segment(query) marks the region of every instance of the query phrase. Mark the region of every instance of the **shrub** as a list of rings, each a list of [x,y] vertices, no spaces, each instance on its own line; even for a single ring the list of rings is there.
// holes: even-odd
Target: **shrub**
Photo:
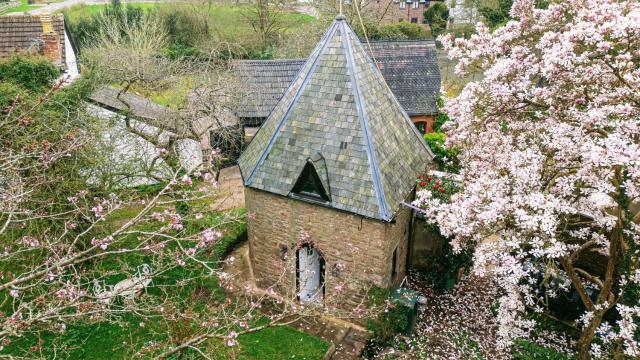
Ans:
[[[0,62],[0,82],[7,82],[15,84],[32,91],[41,91],[46,88],[52,86],[54,80],[60,76],[60,71],[49,61],[43,57],[37,56],[14,56],[6,61]]]
[[[443,144],[446,137],[444,133],[436,132],[432,133],[428,133],[424,134],[424,138],[427,143],[432,143]]]
[[[433,36],[436,37],[444,32],[446,28],[447,23],[449,16],[449,10],[444,3],[437,3],[428,8],[424,13],[424,17],[426,21],[429,25]]]
[[[434,131],[437,132],[441,132],[442,130],[442,126],[447,122],[450,120],[448,114],[442,110],[444,107],[444,99],[442,94],[443,93],[439,94],[436,100],[436,104],[438,111],[434,125]]]
[[[22,98],[26,95],[24,95],[25,90],[17,85],[12,83],[6,82],[0,82],[0,111],[1,111],[11,106],[18,97]]]
[[[426,176],[420,175],[416,181],[417,185],[418,191],[425,189],[431,191],[432,195],[442,201],[448,202],[452,195],[460,191],[460,187],[456,183],[450,179],[442,177]]]
[[[457,156],[457,150],[454,148],[448,148],[444,146],[445,134],[437,132],[438,133],[426,133],[424,136],[425,141],[435,156],[434,160],[435,160],[438,166],[439,170],[454,173],[458,173],[460,169],[460,165]]]
[[[127,4],[126,6],[121,4],[119,0],[114,0],[99,12],[89,17],[82,17],[73,22],[65,13],[65,20],[69,29],[70,36],[75,44],[81,49],[85,48],[91,45],[91,41],[99,35],[104,23],[104,18],[115,19],[120,23],[137,24],[143,17],[145,10],[138,6]]]
[[[208,23],[204,17],[200,16],[196,11],[189,8],[170,6],[159,8],[159,15],[162,19],[171,44],[181,45],[186,48],[192,48],[196,46],[201,42],[206,41],[210,36]]]
[[[428,33],[424,29],[424,28],[417,24],[408,22],[400,22],[393,24],[387,25],[382,27],[381,30],[384,33],[388,29],[396,29],[408,39],[411,40],[415,40],[424,39],[428,37]]]
[[[385,311],[381,311],[376,319],[367,319],[365,324],[366,328],[372,332],[373,336],[368,340],[362,354],[363,358],[369,358],[373,357],[385,347],[391,344],[395,335],[404,331],[407,327],[409,323],[411,309],[397,303],[391,303]]]
[[[367,37],[372,40],[418,40],[427,38],[429,35],[420,25],[407,22],[401,22],[382,26],[378,26],[376,23],[370,22],[365,22],[364,25]],[[361,26],[355,26],[354,29],[360,38],[364,38]]]
[[[458,173],[460,169],[460,165],[457,156],[458,151],[454,148],[449,149],[445,147],[444,142],[446,137],[442,130],[444,124],[449,121],[448,114],[442,110],[444,106],[444,100],[441,94],[439,95],[436,103],[438,111],[434,125],[434,129],[435,133],[428,133],[424,135],[424,139],[434,154],[436,163],[438,164],[439,170],[454,173]]]
[[[182,43],[172,42],[164,49],[163,53],[167,58],[172,59],[199,58],[202,54],[201,51],[197,48]]]

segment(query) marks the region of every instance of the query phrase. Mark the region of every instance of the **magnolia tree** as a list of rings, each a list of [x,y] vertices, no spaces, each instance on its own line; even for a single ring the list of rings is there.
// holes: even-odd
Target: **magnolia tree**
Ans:
[[[456,250],[480,244],[475,260],[479,270],[494,273],[503,291],[498,314],[500,346],[507,347],[515,337],[526,337],[534,324],[527,315],[527,308],[540,313],[549,299],[568,289],[577,292],[587,311],[576,321],[581,333],[578,343],[579,358],[585,359],[591,356],[640,356],[638,321],[640,317],[638,250],[640,243],[637,209],[640,192],[640,4],[635,1],[551,1],[545,9],[536,9],[532,0],[515,0],[510,14],[515,20],[492,32],[479,23],[476,34],[467,39],[440,38],[451,58],[458,60],[457,72],[484,71],[484,79],[468,84],[458,97],[447,102],[446,109],[452,120],[446,127],[447,145],[457,147],[461,164],[462,190],[443,203],[429,191],[421,191],[416,202],[445,235],[450,237]]]
[[[19,85],[0,83],[0,127],[1,133],[0,162],[0,352],[5,355],[14,342],[46,331],[63,334],[68,327],[79,322],[122,322],[125,316],[138,316],[141,328],[145,322],[161,316],[165,321],[186,328],[170,332],[167,340],[136,351],[160,354],[184,350],[191,338],[205,334],[209,338],[216,337],[234,344],[236,335],[250,330],[246,325],[255,314],[255,305],[242,302],[220,301],[208,304],[208,310],[194,317],[196,303],[179,291],[211,277],[226,287],[227,277],[220,269],[221,260],[215,248],[229,227],[240,220],[239,215],[213,215],[194,211],[185,217],[176,211],[176,192],[183,202],[211,197],[211,186],[202,191],[198,187],[213,179],[206,173],[172,174],[165,184],[152,193],[141,193],[128,189],[99,187],[89,179],[87,170],[101,161],[99,132],[92,117],[83,111],[82,100],[92,88],[85,78],[65,90],[58,84],[32,92]],[[65,354],[64,345],[53,342],[46,347],[60,354]],[[155,296],[144,296],[144,289],[155,288]],[[38,354],[40,343],[36,340],[31,350]],[[281,318],[274,317],[263,326],[269,326]],[[14,356],[27,355],[13,351]]]

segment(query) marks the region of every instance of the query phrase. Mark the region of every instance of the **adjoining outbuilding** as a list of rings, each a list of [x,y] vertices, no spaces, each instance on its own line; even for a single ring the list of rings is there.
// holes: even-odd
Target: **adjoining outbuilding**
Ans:
[[[258,286],[265,289],[271,288],[305,302],[343,309],[352,309],[361,304],[367,288],[373,285],[384,288],[398,285],[405,276],[412,211],[400,204],[413,199],[417,176],[425,173],[432,163],[432,155],[415,126],[396,98],[362,44],[343,16],[338,15],[240,158],[239,163],[245,186],[245,198],[248,215],[248,232],[251,262]]]
[[[436,104],[441,85],[441,77],[438,65],[436,48],[433,40],[397,40],[395,41],[371,41],[362,43],[364,50],[380,71],[389,88],[421,133],[432,132],[437,112]],[[275,60],[237,60],[232,64],[238,80],[238,99],[236,113],[246,127],[260,126],[269,115],[290,86],[305,63],[306,59],[279,59]]]
[[[127,167],[130,178],[123,183],[130,186],[144,184],[156,183],[158,178],[167,178],[172,176],[171,172],[159,158],[162,150],[147,139],[154,139],[164,146],[172,142],[172,148],[178,155],[182,168],[187,171],[193,171],[202,167],[208,170],[212,165],[209,158],[214,148],[221,158],[237,159],[242,148],[242,128],[234,114],[229,111],[221,111],[214,114],[198,111],[196,101],[192,101],[187,109],[178,110],[161,105],[153,101],[130,92],[121,93],[121,89],[102,85],[91,94],[87,108],[90,113],[104,120],[116,120],[104,125],[104,139],[112,148],[109,172],[125,172],[120,168]],[[126,127],[125,116],[129,118],[131,129]]]
[[[76,56],[76,52],[66,30],[63,14],[43,14],[37,16],[27,15],[0,16],[0,59],[9,57],[19,54],[35,54],[42,55],[58,67],[68,82],[79,76],[79,71]]]

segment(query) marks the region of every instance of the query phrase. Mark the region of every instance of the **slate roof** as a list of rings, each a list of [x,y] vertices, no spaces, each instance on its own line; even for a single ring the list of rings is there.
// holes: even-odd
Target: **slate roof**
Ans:
[[[388,87],[344,17],[338,15],[290,86],[240,158],[239,163],[245,186],[281,195],[288,196],[308,161],[316,159],[318,154],[324,158],[331,199],[326,206],[385,221],[392,221],[401,204],[414,188],[416,177],[424,171],[432,156],[421,136]]]
[[[137,119],[151,125],[180,134],[184,134],[192,129],[187,127],[188,121],[196,133],[201,133],[208,130],[215,130],[221,128],[228,128],[238,126],[237,118],[230,112],[221,112],[216,114],[216,116],[194,116],[201,113],[195,109],[186,109],[179,111],[159,104],[147,98],[128,92],[120,96],[127,104],[118,99],[119,89],[109,86],[102,86],[97,89],[90,95],[89,100],[93,103],[105,109],[115,112],[121,112],[128,111],[128,103],[131,110],[131,115]]]
[[[157,124],[167,128],[175,130],[173,120],[178,116],[177,111],[154,102],[148,99],[129,92],[127,92],[120,97],[131,107],[131,114],[138,119],[148,122]],[[103,86],[94,91],[90,97],[91,101],[102,107],[115,112],[126,111],[130,108],[127,105],[117,98],[117,96],[120,90],[116,88],[108,86]]]
[[[237,112],[239,117],[246,118],[266,118],[270,113],[283,95],[304,64],[306,60],[302,59],[286,60],[242,60],[234,62],[234,68],[238,82],[241,86],[239,104]]]
[[[11,16],[0,16],[0,58],[8,57],[16,53],[33,51],[40,52],[42,44],[41,36],[43,33],[42,21],[40,16],[22,15],[13,15]],[[65,43],[64,16],[61,14],[50,15],[52,21],[53,31],[58,35],[62,57],[58,65],[65,67],[66,62]]]
[[[363,42],[364,48],[375,61],[388,85],[405,110],[410,115],[436,114],[436,99],[441,86],[441,79],[437,61],[437,56],[434,42],[430,40],[418,41],[370,41],[370,47]],[[282,60],[239,60],[234,63],[234,69],[237,75],[238,81],[241,85],[239,102],[236,113],[240,118],[266,118],[273,109],[295,77],[306,60],[302,59],[284,59]]]
[[[411,116],[416,115],[433,114],[437,113],[436,101],[441,85],[440,71],[438,66],[436,49],[433,41],[376,41],[370,43],[369,53],[376,63],[389,87],[405,110]]]

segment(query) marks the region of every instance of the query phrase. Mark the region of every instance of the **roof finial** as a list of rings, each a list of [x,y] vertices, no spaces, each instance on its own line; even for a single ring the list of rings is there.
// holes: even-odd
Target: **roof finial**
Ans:
[[[345,0],[338,0],[339,2],[339,13],[335,18],[335,20],[346,20],[346,18],[343,14],[343,1]]]

